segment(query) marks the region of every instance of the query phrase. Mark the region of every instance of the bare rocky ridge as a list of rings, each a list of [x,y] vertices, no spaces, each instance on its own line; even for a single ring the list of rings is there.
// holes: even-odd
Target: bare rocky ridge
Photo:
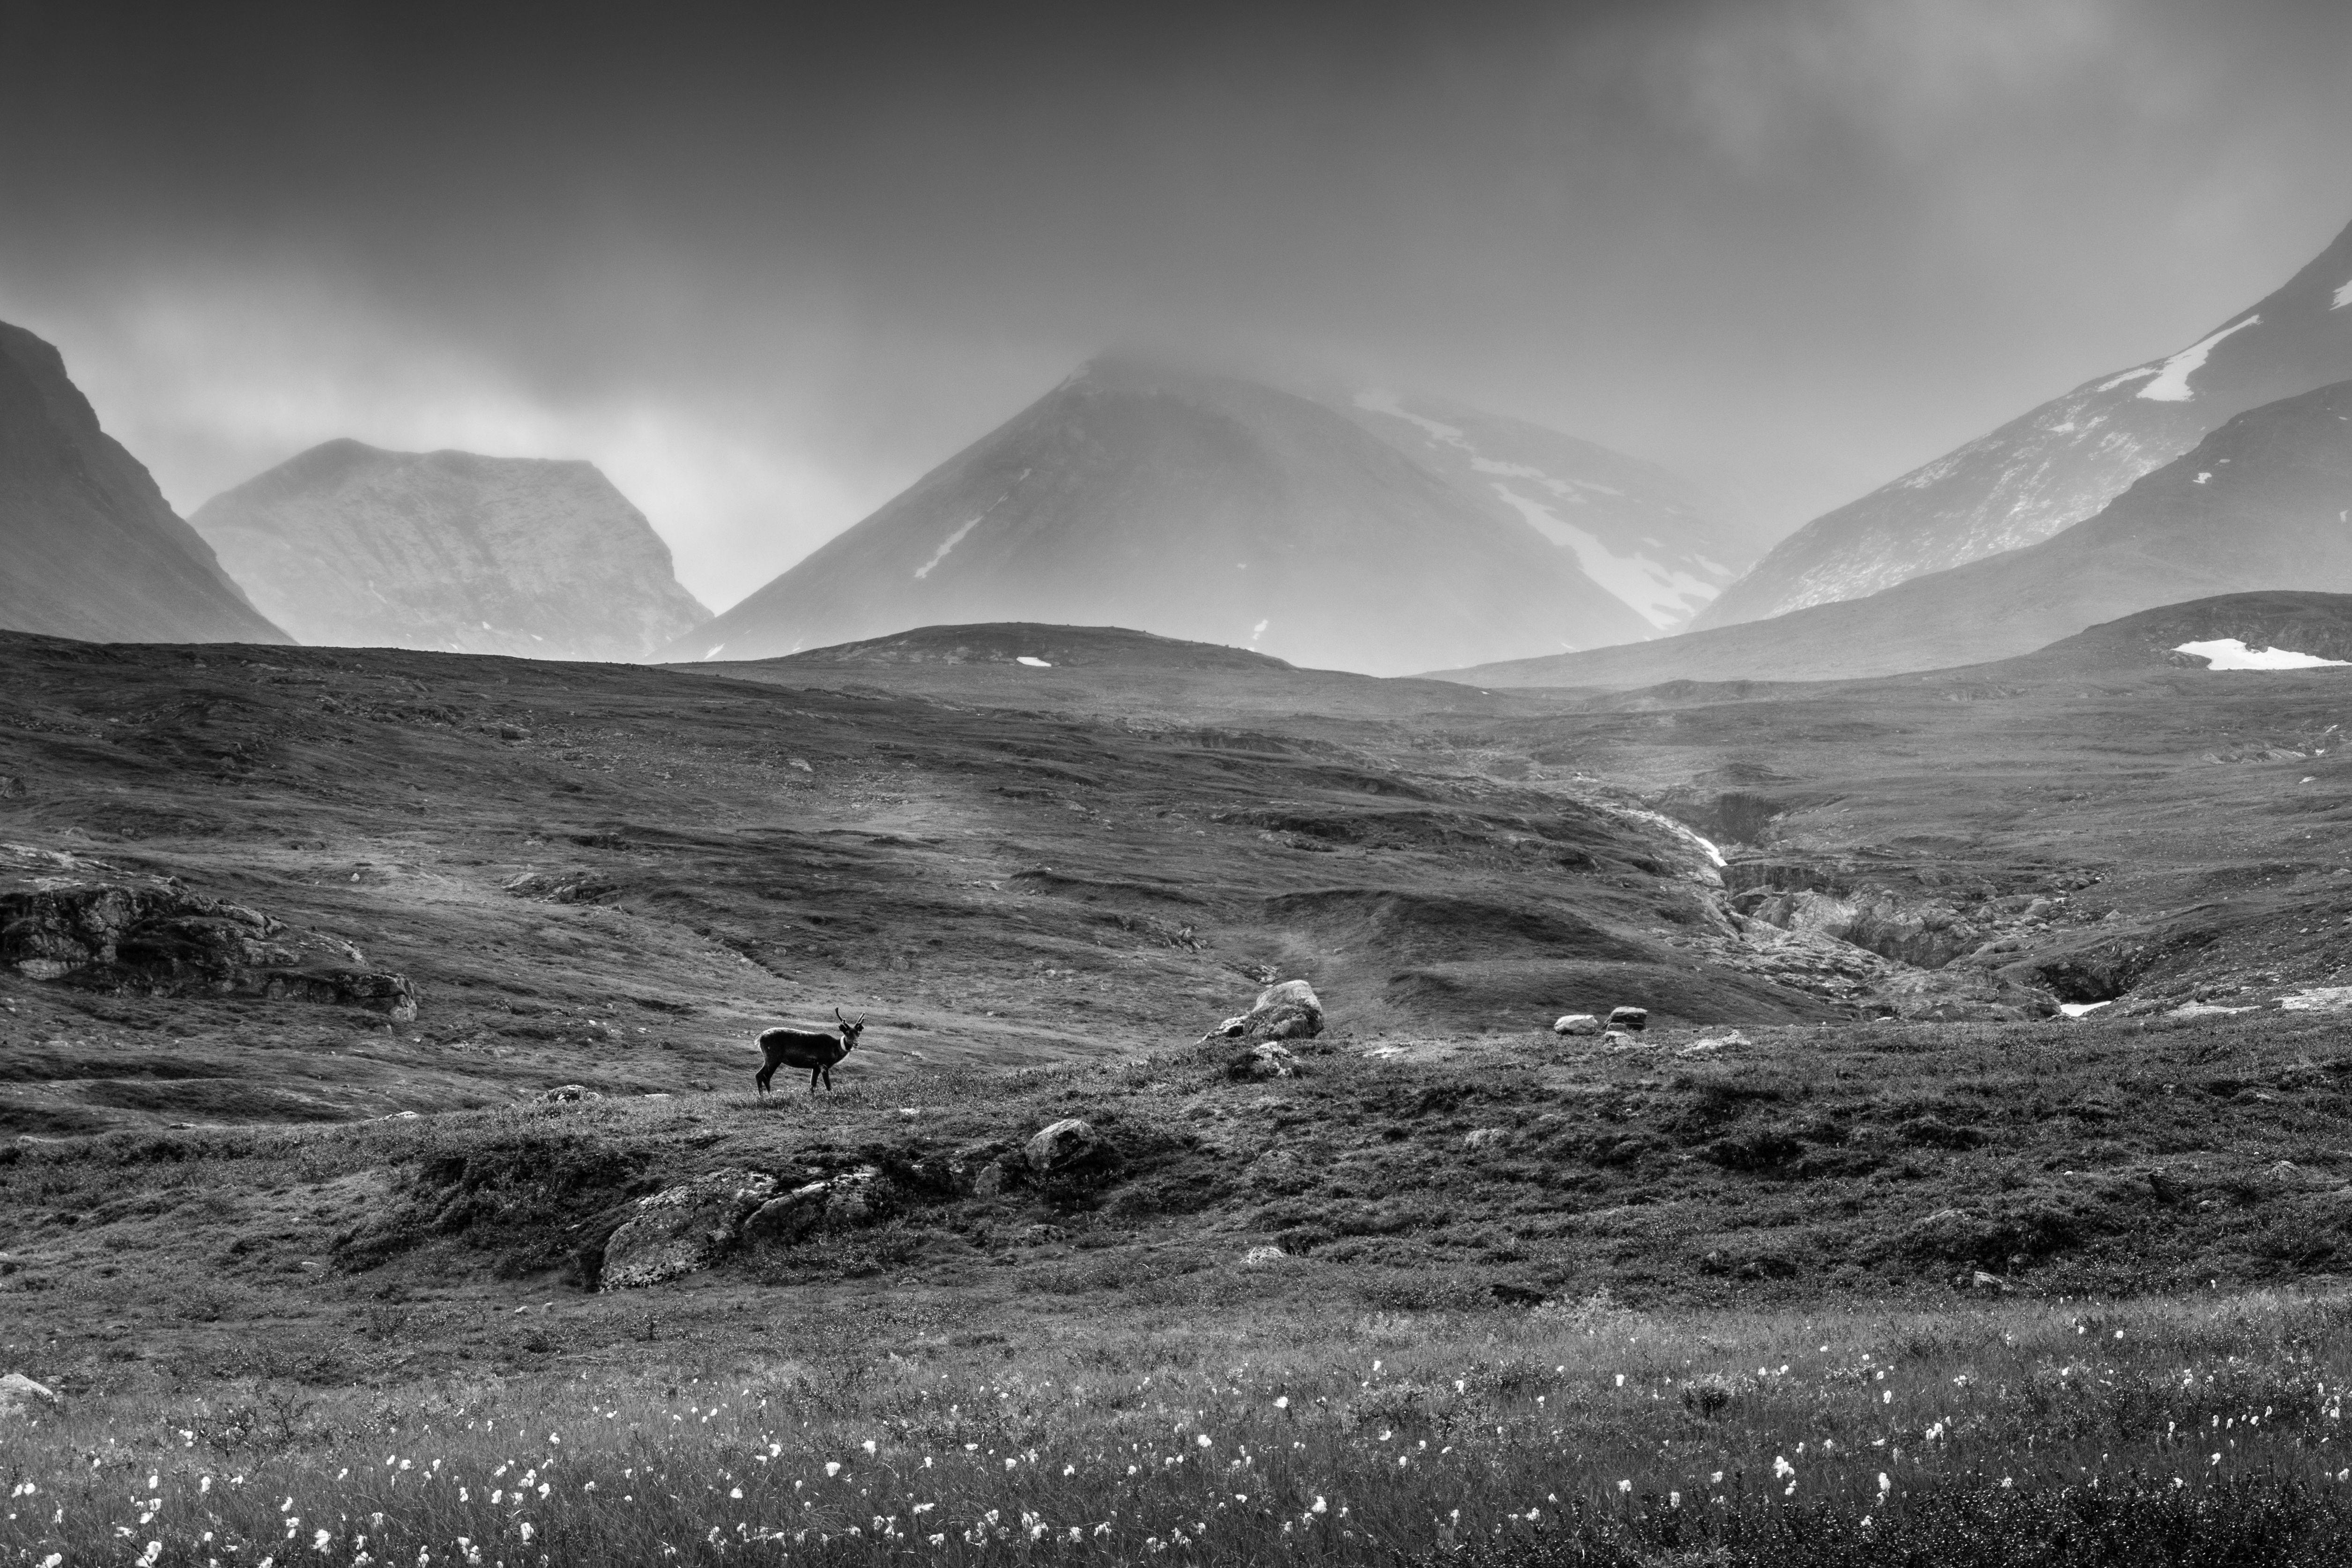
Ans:
[[[709,615],[675,580],[669,551],[641,514],[591,463],[487,457],[460,452],[396,453],[340,439],[319,446],[204,504],[191,520],[251,594],[302,641],[314,645],[386,647],[566,658],[623,660],[642,658]]]
[[[1453,676],[1482,686],[1643,686],[1671,679],[1837,679],[1949,668],[2020,656],[2105,622],[2160,605],[2261,590],[2352,591],[2352,383],[2341,383],[2241,414],[2183,457],[2138,480],[2096,518],[2036,545],[1904,583],[1866,598],[1818,605],[1770,619],[1639,645],[1474,668]]]
[[[1655,627],[1519,517],[1504,515],[1349,418],[1309,399],[1241,380],[1130,360],[1101,359],[743,602],[664,651],[666,659],[758,659],[933,625],[1013,620],[1120,626],[1267,652],[1293,663],[1383,673],[1645,637]]]
[[[58,349],[22,329],[0,322],[0,627],[97,641],[229,641],[283,644],[288,637],[256,610],[225,573],[202,538],[171,510],[144,467],[100,428],[96,413],[70,380]]]
[[[2352,226],[2285,285],[2176,353],[2098,377],[1797,531],[1693,620],[1694,630],[1758,620],[1833,601],[1860,598],[1916,577],[2039,542],[2093,516],[2139,478],[2182,455],[2231,418],[2251,408],[2352,376]]]

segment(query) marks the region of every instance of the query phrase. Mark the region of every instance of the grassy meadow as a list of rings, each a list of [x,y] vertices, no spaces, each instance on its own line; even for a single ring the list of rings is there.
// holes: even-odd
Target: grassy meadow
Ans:
[[[745,1092],[542,1105],[346,1126],[194,1129],[10,1147],[0,1161],[0,1355],[68,1394],[67,1411],[0,1426],[0,1564],[487,1565],[748,1561],[1642,1563],[2324,1563],[2352,1552],[2352,1463],[2340,1415],[2352,1369],[2352,1302],[2328,1273],[2345,1236],[2342,1057],[2326,1018],[1784,1030],[1690,1054],[1689,1030],[1620,1054],[1496,1037],[1309,1051],[1292,1079],[1236,1079],[1214,1046],[1091,1068],[920,1076],[760,1102]],[[876,1218],[645,1290],[586,1289],[603,1239],[641,1194],[722,1166],[803,1176],[874,1166],[896,1195]],[[925,1186],[946,1151],[1003,1147],[1066,1115],[1087,1117],[1125,1155],[1096,1185],[976,1193]]]
[[[1952,1310],[1640,1313],[1601,1298],[1505,1314],[1243,1311],[1225,1322],[1163,1313],[1036,1324],[1039,1333],[968,1332],[835,1349],[803,1329],[761,1352],[740,1342],[661,1347],[656,1365],[340,1390],[232,1380],[194,1394],[103,1401],[0,1432],[0,1562],[13,1563],[467,1563],[1175,1562],[2271,1563],[2337,1561],[2352,1544],[2352,1458],[2341,1415],[2352,1365],[2352,1298],[2270,1293],[2123,1305],[2005,1302]]]

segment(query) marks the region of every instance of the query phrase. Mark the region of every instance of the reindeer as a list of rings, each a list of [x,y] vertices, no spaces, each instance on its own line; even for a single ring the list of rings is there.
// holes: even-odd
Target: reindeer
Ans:
[[[763,1053],[763,1065],[756,1078],[759,1094],[767,1094],[778,1066],[811,1070],[810,1092],[814,1093],[821,1076],[827,1090],[831,1090],[830,1070],[853,1050],[866,1022],[863,1016],[854,1023],[845,1018],[836,1005],[835,1015],[841,1029],[840,1039],[825,1033],[782,1027],[772,1028],[760,1035],[758,1042]]]

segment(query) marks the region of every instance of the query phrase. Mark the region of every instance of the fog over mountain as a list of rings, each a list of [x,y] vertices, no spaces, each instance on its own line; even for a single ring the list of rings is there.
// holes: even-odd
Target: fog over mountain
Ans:
[[[1428,666],[1437,649],[1593,646],[1646,634],[1645,610],[1586,573],[1575,550],[1493,498],[1425,465],[1331,406],[1257,383],[1123,354],[1093,361],[1034,405],[785,574],[669,647],[669,658],[760,658],[941,623],[1012,621],[1108,624],[1265,652],[1296,663],[1394,675]]]
[[[1769,537],[1832,510],[2088,378],[2193,342],[2311,258],[2352,211],[2341,63],[2352,51],[2352,10],[2311,0],[1753,0],[1244,6],[783,7],[645,16],[478,5],[179,7],[143,14],[19,1],[0,9],[0,313],[61,346],[102,418],[182,511],[322,441],[591,461],[664,531],[686,588],[720,608],[792,565],[1034,400],[1106,343],[1171,344],[1442,397],[1585,439],[1701,482]]]

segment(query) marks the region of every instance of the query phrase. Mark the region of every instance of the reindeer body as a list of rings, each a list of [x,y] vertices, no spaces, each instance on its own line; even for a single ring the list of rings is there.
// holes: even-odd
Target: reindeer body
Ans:
[[[764,1031],[757,1039],[763,1055],[763,1066],[755,1078],[759,1094],[768,1094],[772,1078],[780,1065],[811,1071],[810,1089],[813,1094],[821,1077],[827,1090],[831,1091],[830,1069],[851,1053],[865,1025],[863,1019],[854,1023],[843,1018],[836,1007],[836,1017],[841,1023],[841,1036],[780,1026]]]

